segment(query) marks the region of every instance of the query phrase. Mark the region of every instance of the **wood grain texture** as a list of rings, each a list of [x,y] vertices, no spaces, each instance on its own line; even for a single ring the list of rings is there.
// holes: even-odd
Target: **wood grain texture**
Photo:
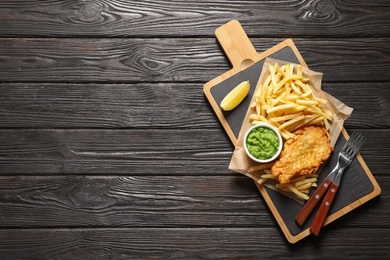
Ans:
[[[21,130],[14,129],[0,131],[0,174],[44,174],[48,175],[57,174],[102,174],[122,174],[131,176],[142,175],[177,175],[218,175],[233,174],[228,168],[233,151],[233,147],[221,129],[199,130],[155,130],[151,129],[137,130],[96,130],[92,129],[76,130],[72,129],[68,130]],[[390,166],[390,161],[385,159],[390,155],[390,143],[387,130],[358,130],[368,139],[361,152],[366,162],[373,173],[387,171]],[[378,147],[381,147],[381,154],[377,152]]]
[[[207,36],[212,37],[215,28],[233,19],[240,20],[250,35],[258,35],[270,37],[322,37],[327,36],[352,37],[389,36],[390,20],[389,2],[385,0],[366,1],[360,0],[330,2],[325,0],[301,1],[296,0],[274,1],[265,0],[261,1],[185,1],[160,1],[156,0],[146,1],[81,1],[56,1],[44,2],[36,0],[24,2],[8,0],[0,3],[0,35],[7,37],[58,37],[79,36],[120,37],[157,37]]]
[[[326,259],[332,258],[336,255],[341,258],[381,259],[389,255],[388,248],[390,238],[386,229],[359,229],[349,228],[341,230],[324,230],[324,236],[319,239],[312,238],[294,246],[290,246],[277,238],[279,234],[275,228],[179,228],[175,229],[167,228],[143,228],[135,229],[121,228],[119,229],[51,229],[31,230],[27,229],[15,230],[0,230],[0,257],[4,258],[27,259],[69,259],[80,258],[93,259],[97,258],[106,259],[155,259],[249,259],[268,258],[304,258],[309,255],[316,256],[320,254]],[[344,237],[344,245],[339,247],[339,237]],[[332,250],[320,250],[319,245],[323,248],[332,248]],[[379,244],[377,237],[382,238]]]
[[[0,106],[3,111],[0,115],[0,126],[4,128],[27,128],[31,127],[40,128],[134,128],[142,129],[147,128],[181,129],[188,128],[214,128],[218,126],[216,118],[210,111],[209,107],[204,105],[205,101],[200,84],[190,83],[168,83],[156,84],[150,83],[128,84],[22,84],[0,84],[0,92],[4,93],[0,97]]]
[[[262,204],[257,188],[251,180],[242,176],[216,177],[196,176],[184,177],[163,176],[155,177],[85,177],[81,176],[75,177],[61,176],[50,178],[40,176],[32,177],[8,177],[0,178],[0,196],[2,200],[0,207],[1,227],[96,227],[216,227],[237,226],[246,227],[254,225],[259,226],[269,226],[272,222],[272,218]]]
[[[67,130],[20,130],[12,129],[0,131],[0,158],[2,166],[0,171],[6,174],[10,173],[19,174],[67,174],[71,173],[78,174],[122,174],[135,175],[144,174],[161,175],[204,174],[208,173],[213,174],[214,168],[219,168],[223,174],[228,173],[227,166],[232,153],[233,147],[220,129],[206,130],[157,130],[149,129],[127,130],[99,130],[91,129],[77,130],[73,129]],[[215,135],[215,131],[219,132],[219,136]]]
[[[194,83],[164,83],[110,84],[84,84],[38,83],[34,84],[18,83],[0,83],[0,110],[0,127],[5,128],[79,128],[142,129],[146,128],[165,129],[214,129],[220,127],[220,123],[209,107],[204,105],[206,100],[201,90],[201,85]],[[354,109],[350,119],[345,122],[347,128],[390,128],[390,89],[387,83],[323,83],[323,89]]]
[[[89,228],[93,227],[108,228],[118,228],[122,227],[133,228],[189,228],[193,227],[204,228],[226,227],[235,228],[274,228],[277,224],[252,180],[239,174],[229,176],[145,176],[49,176],[0,176],[0,229],[21,228],[63,228],[67,227],[78,228]],[[390,224],[385,216],[390,215],[390,177],[384,171],[376,174],[377,179],[383,191],[380,197],[360,207],[354,212],[334,222],[329,226],[343,229],[354,228],[390,228]]]
[[[65,82],[69,83],[80,82],[128,83],[139,82],[197,82],[201,85],[229,70],[230,67],[221,49],[214,38],[209,39],[195,38],[114,39],[4,39],[0,39],[0,78],[2,82]],[[390,81],[389,71],[390,67],[388,60],[390,56],[387,38],[360,38],[356,39],[293,39],[309,67],[313,70],[324,73],[324,82]],[[257,51],[262,52],[281,42],[281,39],[256,38],[250,38]]]
[[[24,1],[2,0],[0,7],[0,259],[257,259],[261,258],[302,259],[390,259],[389,221],[390,159],[389,127],[390,77],[389,71],[390,3],[386,0],[332,0],[275,0],[127,1],[116,0],[78,1]],[[310,237],[292,245],[288,243],[253,181],[228,169],[233,147],[202,93],[203,84],[232,68],[215,38],[215,29],[234,18],[240,21],[256,50],[262,52],[291,37],[310,68],[324,73],[323,89],[355,109],[352,115],[345,123],[348,132],[359,131],[369,138],[360,152],[382,189],[382,194],[325,227],[318,238]]]

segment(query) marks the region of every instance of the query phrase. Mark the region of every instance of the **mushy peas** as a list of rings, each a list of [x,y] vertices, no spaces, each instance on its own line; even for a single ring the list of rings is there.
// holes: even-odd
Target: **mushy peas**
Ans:
[[[248,150],[252,156],[262,160],[265,160],[273,157],[278,150],[279,142],[278,136],[271,130],[263,127],[254,128],[249,134],[246,141]]]

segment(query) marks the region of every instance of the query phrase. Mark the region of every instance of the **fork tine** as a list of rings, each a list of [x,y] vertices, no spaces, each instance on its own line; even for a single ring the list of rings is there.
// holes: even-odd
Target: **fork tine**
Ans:
[[[346,152],[346,150],[349,150],[350,146],[355,140],[355,139],[359,137],[357,133],[355,132],[354,132],[347,141],[341,150],[342,152]]]
[[[366,139],[364,136],[360,135],[359,137],[360,137],[356,142],[352,148],[353,150],[353,155],[351,156],[354,156],[360,149],[364,143]]]
[[[347,156],[350,158],[354,157],[356,154],[360,149],[364,143],[366,138],[362,135],[358,133],[355,134],[348,140],[348,144],[344,152],[346,156]],[[349,142],[350,141],[351,139],[351,142]]]

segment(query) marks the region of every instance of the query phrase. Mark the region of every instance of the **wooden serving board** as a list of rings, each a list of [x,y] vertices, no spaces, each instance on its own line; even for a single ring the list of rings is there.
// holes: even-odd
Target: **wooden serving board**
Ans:
[[[256,51],[239,22],[233,20],[216,29],[215,33],[219,42],[232,65],[232,69],[204,84],[204,93],[233,144],[235,145],[251,99],[261,73],[265,58],[269,57],[294,63],[299,63],[303,66],[308,67],[292,40],[288,39],[273,47],[261,53]],[[328,224],[349,212],[364,203],[379,195],[381,190],[375,179],[359,153],[356,158],[346,170],[336,198],[329,212],[324,225]],[[295,217],[302,208],[301,204],[267,187],[255,183],[287,239],[291,243],[295,243],[310,234],[309,227],[315,214],[311,215],[302,227],[296,224]],[[250,80],[251,88],[249,94],[240,105],[230,112],[224,112],[218,106],[227,93],[240,83],[246,80]],[[318,182],[320,183],[337,163],[337,155],[348,138],[348,134],[344,128],[334,147],[334,151],[322,169]]]

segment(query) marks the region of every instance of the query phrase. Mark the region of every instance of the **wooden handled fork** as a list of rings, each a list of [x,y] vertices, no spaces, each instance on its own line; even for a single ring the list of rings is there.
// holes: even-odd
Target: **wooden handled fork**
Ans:
[[[344,171],[350,164],[362,146],[365,141],[365,137],[358,133],[354,133],[347,142],[341,150],[338,156],[338,160],[337,164],[330,174],[326,177],[298,214],[296,217],[296,221],[299,225],[303,225],[303,224],[314,208],[319,202],[327,190],[326,195],[311,225],[310,230],[313,234],[318,235],[321,228],[338,189],[341,182],[342,176]]]

